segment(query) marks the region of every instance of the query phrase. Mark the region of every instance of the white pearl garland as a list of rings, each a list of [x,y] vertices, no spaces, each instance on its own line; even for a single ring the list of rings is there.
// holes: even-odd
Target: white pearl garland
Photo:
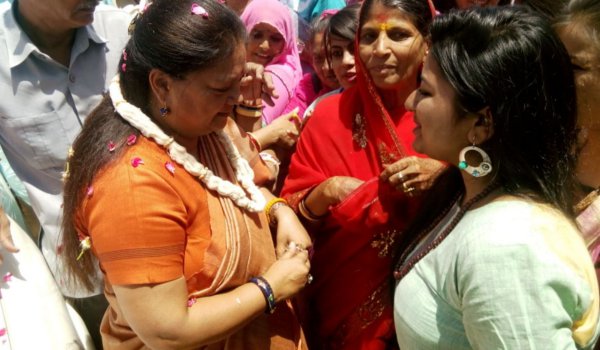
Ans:
[[[253,181],[255,175],[248,163],[241,155],[226,133],[221,130],[216,132],[219,140],[224,147],[228,158],[235,172],[237,181],[241,184],[242,188],[217,176],[194,157],[182,146],[175,142],[173,138],[167,135],[146,115],[137,107],[131,104],[124,99],[120,88],[119,75],[112,79],[109,89],[114,108],[119,114],[134,127],[140,131],[145,137],[150,138],[160,145],[166,148],[171,159],[183,166],[189,173],[197,177],[211,190],[216,191],[219,195],[230,198],[237,206],[252,212],[259,212],[264,210],[266,201],[263,195]],[[246,193],[251,194],[249,198]]]

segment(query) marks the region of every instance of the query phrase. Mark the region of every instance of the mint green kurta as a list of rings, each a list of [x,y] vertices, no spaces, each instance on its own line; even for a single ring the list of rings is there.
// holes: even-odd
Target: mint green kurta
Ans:
[[[394,309],[397,338],[402,350],[460,349],[563,349],[590,348],[598,336],[598,286],[591,260],[575,226],[554,209],[522,200],[513,198],[494,202],[468,212],[444,241],[421,260],[397,285],[394,298]]]

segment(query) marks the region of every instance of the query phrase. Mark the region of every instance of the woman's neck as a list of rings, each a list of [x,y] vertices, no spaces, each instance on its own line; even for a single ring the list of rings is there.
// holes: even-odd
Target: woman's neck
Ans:
[[[410,94],[416,89],[416,78],[414,84],[401,85],[398,89],[392,90],[380,90],[380,95],[385,108],[390,112],[400,109],[404,110],[405,102]]]
[[[483,177],[474,177],[467,173],[461,170],[461,174],[465,188],[465,194],[462,199],[461,206],[468,202],[481,193],[487,188],[492,185],[495,178],[494,172]],[[488,196],[477,202],[473,208],[482,206],[490,202],[493,198],[492,196]]]

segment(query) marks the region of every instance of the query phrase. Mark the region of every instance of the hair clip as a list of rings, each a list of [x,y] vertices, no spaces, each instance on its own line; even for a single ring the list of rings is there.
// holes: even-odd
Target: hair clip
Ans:
[[[200,15],[204,18],[208,18],[208,12],[201,6],[195,3],[193,3],[191,7],[191,13],[195,15]]]

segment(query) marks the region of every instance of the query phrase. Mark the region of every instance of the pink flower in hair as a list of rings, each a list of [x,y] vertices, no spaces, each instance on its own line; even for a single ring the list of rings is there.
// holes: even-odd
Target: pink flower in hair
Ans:
[[[196,15],[200,15],[204,18],[208,18],[208,12],[201,6],[195,3],[193,3],[191,7],[191,13]]]
[[[137,139],[137,136],[134,134],[130,134],[127,138],[126,144],[129,146],[130,146],[136,143]]]
[[[114,152],[116,148],[116,146],[114,142],[113,141],[109,141],[107,146],[109,151],[110,152]]]

